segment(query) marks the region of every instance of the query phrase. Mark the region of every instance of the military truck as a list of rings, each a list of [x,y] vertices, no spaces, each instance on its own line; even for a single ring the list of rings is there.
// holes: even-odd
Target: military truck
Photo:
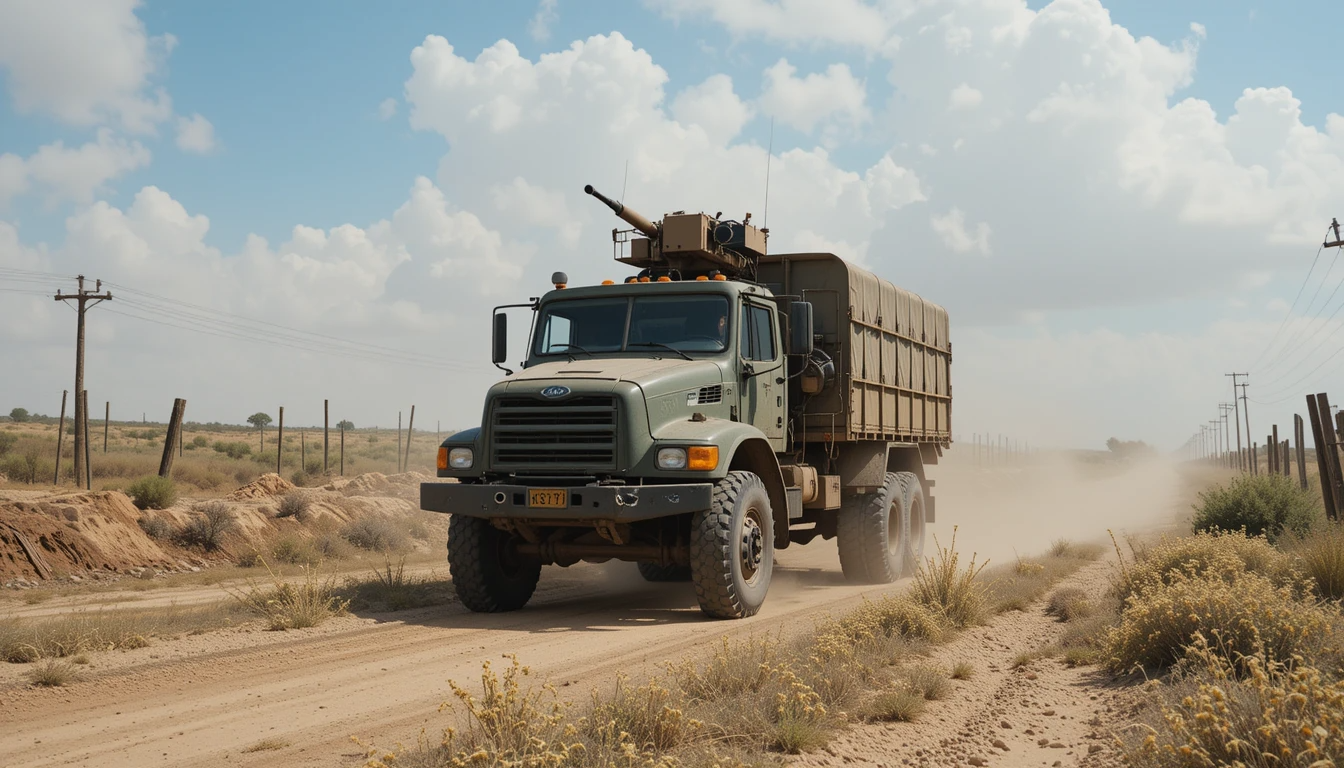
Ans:
[[[453,434],[438,448],[438,476],[459,481],[422,484],[421,507],[449,515],[448,561],[455,590],[465,606],[477,612],[514,611],[529,602],[544,564],[567,566],[582,562],[633,561],[648,582],[690,582],[704,613],[717,618],[751,617],[764,603],[778,550],[835,537],[843,576],[857,583],[891,583],[921,563],[926,525],[935,521],[934,482],[925,472],[951,443],[951,348],[946,310],[829,253],[766,254],[767,229],[702,213],[671,212],[655,223],[588,187],[584,188],[632,227],[612,230],[616,261],[639,271],[621,280],[574,288],[563,273],[552,275],[554,289],[527,303],[497,307],[493,317],[492,361],[507,374],[486,394],[481,427]],[[525,359],[517,372],[508,369],[508,311],[522,307],[533,311]]]

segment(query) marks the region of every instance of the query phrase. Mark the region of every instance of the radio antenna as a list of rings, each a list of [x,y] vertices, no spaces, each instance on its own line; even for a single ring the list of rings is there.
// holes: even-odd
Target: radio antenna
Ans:
[[[625,168],[623,176],[623,181],[622,192],[620,198],[621,202],[627,199],[626,195],[628,183],[628,171],[629,163],[628,158],[625,162]]]
[[[772,116],[770,126],[769,140],[767,152],[767,160],[765,180],[765,189],[763,217],[763,230],[768,232],[768,206],[770,179],[770,168],[773,151],[773,139],[774,119]]]

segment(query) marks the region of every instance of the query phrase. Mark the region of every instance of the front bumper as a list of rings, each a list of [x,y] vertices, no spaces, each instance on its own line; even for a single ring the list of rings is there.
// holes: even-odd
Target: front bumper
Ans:
[[[563,509],[527,507],[528,486],[508,484],[421,483],[421,508],[428,511],[495,519],[522,519],[538,521],[560,521],[593,520],[628,523],[654,519],[710,509],[712,502],[713,483],[631,486],[606,486],[590,485],[567,488],[569,506]]]

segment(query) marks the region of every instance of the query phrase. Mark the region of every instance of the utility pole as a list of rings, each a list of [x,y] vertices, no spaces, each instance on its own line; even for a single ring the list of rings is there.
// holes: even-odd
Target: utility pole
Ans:
[[[1219,406],[1222,414],[1224,439],[1227,458],[1226,464],[1229,468],[1233,468],[1233,456],[1231,452],[1230,437],[1230,433],[1228,423],[1228,416],[1230,412],[1234,410],[1234,405],[1229,403],[1220,403]]]
[[[1211,456],[1215,465],[1221,461],[1221,435],[1219,431],[1221,425],[1219,420],[1215,419],[1208,422],[1211,425],[1210,429],[1213,445],[1213,449]]]
[[[85,289],[85,276],[77,276],[78,290],[76,294],[62,294],[59,289],[53,300],[58,301],[75,301],[77,310],[77,333],[74,401],[74,473],[78,483],[82,483],[85,477],[85,469],[86,457],[84,448],[87,416],[85,405],[84,377],[86,310],[92,306],[113,298],[110,292],[101,293],[101,280],[95,281],[95,289],[91,291]]]
[[[1341,237],[1341,228],[1337,218],[1333,218],[1331,226],[1335,239],[1334,241],[1327,241],[1323,243],[1323,248],[1338,247],[1344,246],[1344,238]]]
[[[1249,410],[1248,399],[1246,394],[1247,382],[1242,382],[1240,385],[1242,391],[1241,398],[1241,410],[1245,425],[1248,443],[1251,439],[1251,432],[1249,424]],[[1251,465],[1253,473],[1258,470],[1255,465]],[[1243,376],[1248,376],[1248,374],[1243,374]]]
[[[1242,448],[1240,418],[1240,408],[1237,400],[1238,396],[1238,377],[1247,377],[1249,373],[1230,373],[1225,375],[1233,378],[1233,388],[1234,396],[1233,400],[1234,416],[1234,425],[1236,425],[1238,464],[1238,469],[1244,469],[1246,464],[1241,460]],[[1248,425],[1247,430],[1248,439],[1250,434]]]

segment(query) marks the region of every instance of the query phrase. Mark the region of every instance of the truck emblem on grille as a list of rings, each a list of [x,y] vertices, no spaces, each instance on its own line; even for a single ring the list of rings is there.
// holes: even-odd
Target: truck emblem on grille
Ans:
[[[551,398],[561,397],[567,395],[571,392],[570,388],[563,386],[549,386],[541,390],[540,394],[544,397]]]

